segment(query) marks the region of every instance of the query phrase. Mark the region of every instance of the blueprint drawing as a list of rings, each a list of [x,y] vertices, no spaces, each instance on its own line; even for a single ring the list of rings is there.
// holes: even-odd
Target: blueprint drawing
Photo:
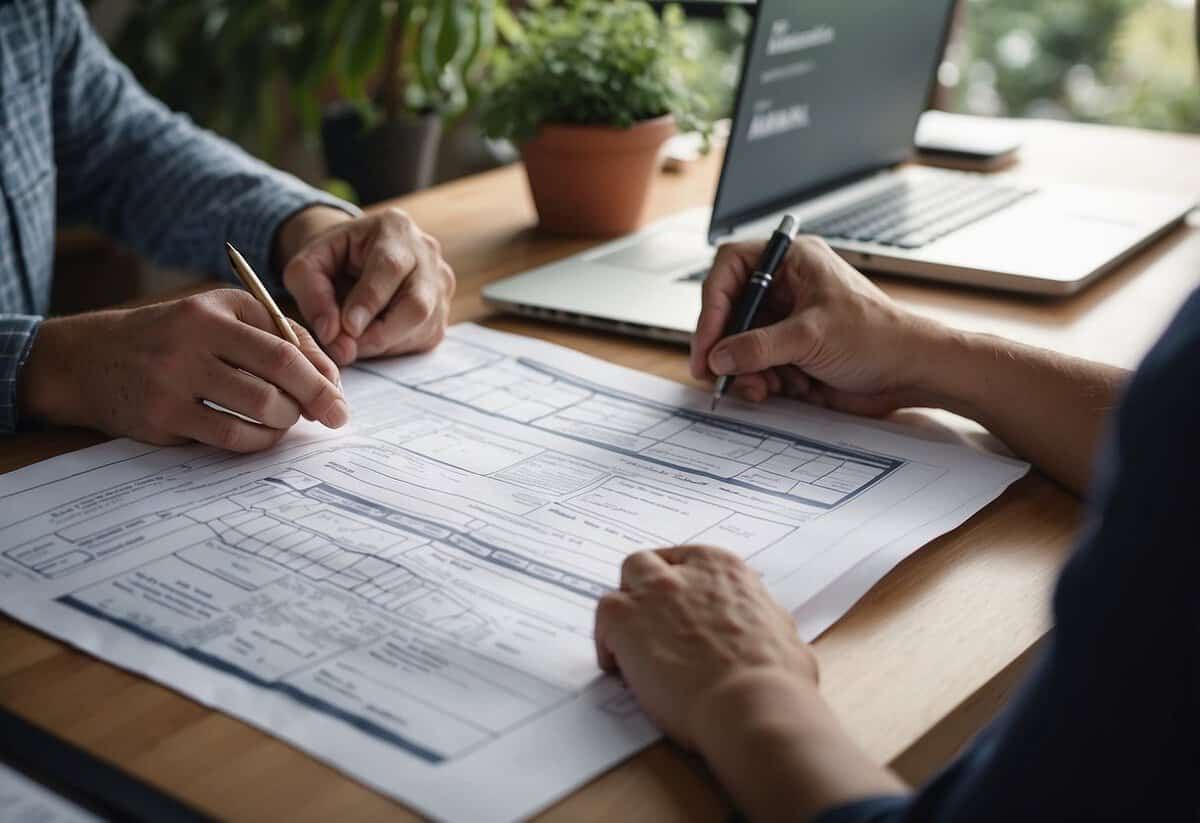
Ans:
[[[342,433],[304,426],[267,454],[236,456],[201,447],[160,448],[119,440],[0,477],[0,605],[12,616],[249,722],[436,818],[504,821],[533,813],[657,738],[619,681],[598,673],[591,636],[596,599],[618,584],[620,563],[631,551],[683,543],[713,543],[744,556],[790,610],[806,638],[818,636],[901,558],[968,518],[1027,470],[1025,464],[785,401],[758,409],[734,403],[717,416],[706,411],[707,394],[535,341],[467,325],[455,327],[433,354],[360,365],[342,375],[354,420]]]

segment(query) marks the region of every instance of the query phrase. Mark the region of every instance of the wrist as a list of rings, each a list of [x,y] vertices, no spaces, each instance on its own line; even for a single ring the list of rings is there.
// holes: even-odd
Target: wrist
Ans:
[[[322,205],[313,205],[300,210],[287,218],[281,223],[276,231],[272,255],[272,264],[277,272],[282,272],[288,263],[311,239],[337,225],[354,219],[350,214],[334,207]]]
[[[808,819],[836,805],[869,796],[904,792],[903,784],[864,755],[846,735],[813,682],[784,671],[751,675],[727,686],[713,699],[709,722],[705,724],[700,751],[747,818],[760,821]]]
[[[54,425],[75,425],[80,423],[76,413],[81,405],[79,401],[79,382],[73,373],[74,361],[72,354],[75,323],[73,317],[45,320],[39,325],[28,356],[17,375],[17,401],[20,418]]]
[[[968,401],[965,395],[971,381],[980,372],[978,345],[976,335],[946,326],[930,319],[917,316],[912,318],[912,330],[909,335],[909,343],[903,348],[910,373],[904,391],[912,399],[911,406],[944,409],[958,413]]]
[[[725,750],[736,752],[742,749],[742,736],[768,729],[773,734],[784,732],[797,724],[806,709],[824,705],[815,684],[797,674],[780,669],[753,669],[727,678],[712,689],[697,708],[697,716],[692,725],[695,734],[694,745],[710,761],[718,761]]]

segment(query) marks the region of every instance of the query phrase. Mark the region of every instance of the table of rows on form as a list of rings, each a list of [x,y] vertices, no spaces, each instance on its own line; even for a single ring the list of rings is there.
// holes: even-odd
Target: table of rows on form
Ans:
[[[618,681],[599,678],[592,638],[595,600],[617,584],[621,562],[631,551],[689,542],[722,545],[747,559],[767,580],[800,577],[814,594],[853,563],[866,525],[945,478],[946,466],[697,410],[532,357],[512,355],[452,336],[431,359],[402,360],[348,371],[343,377],[355,418],[352,431],[289,441],[284,448],[247,458],[201,448],[177,450],[127,446],[119,457],[58,478],[41,508],[26,509],[9,527],[21,538],[0,553],[0,586],[11,591],[37,580],[60,615],[108,648],[114,632],[252,689],[227,701],[230,709],[285,736],[265,719],[297,705],[332,729],[435,769],[485,756],[548,717],[587,702],[635,740],[654,735]],[[318,732],[311,722],[290,728],[293,739]]]

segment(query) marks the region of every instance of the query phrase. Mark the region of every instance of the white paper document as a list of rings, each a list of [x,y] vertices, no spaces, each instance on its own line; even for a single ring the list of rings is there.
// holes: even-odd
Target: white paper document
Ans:
[[[1021,463],[786,400],[755,408],[733,401],[710,415],[708,394],[550,345],[473,326],[457,326],[432,354],[365,364],[342,374],[354,420],[346,432],[296,431],[270,453],[240,457],[201,447],[155,448],[122,439],[0,476],[0,605],[19,620],[257,726],[430,816],[458,820],[508,820],[532,814],[657,738],[620,682],[597,671],[592,640],[595,600],[618,583],[620,563],[631,551],[693,541],[725,547],[746,558],[813,639],[902,558],[977,512],[1028,469]]]

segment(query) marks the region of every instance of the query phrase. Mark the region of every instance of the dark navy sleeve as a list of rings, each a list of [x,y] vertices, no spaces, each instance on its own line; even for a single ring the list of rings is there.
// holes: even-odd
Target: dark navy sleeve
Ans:
[[[1200,295],[1193,295],[1133,378],[1111,431],[1093,490],[1085,534],[1058,582],[1054,601],[1055,625],[1049,648],[1016,700],[974,744],[935,779],[909,797],[872,799],[836,808],[817,818],[822,823],[898,823],[912,821],[1024,821],[1113,820],[1200,821],[1200,670],[1200,595],[1197,576],[1200,539]]]

